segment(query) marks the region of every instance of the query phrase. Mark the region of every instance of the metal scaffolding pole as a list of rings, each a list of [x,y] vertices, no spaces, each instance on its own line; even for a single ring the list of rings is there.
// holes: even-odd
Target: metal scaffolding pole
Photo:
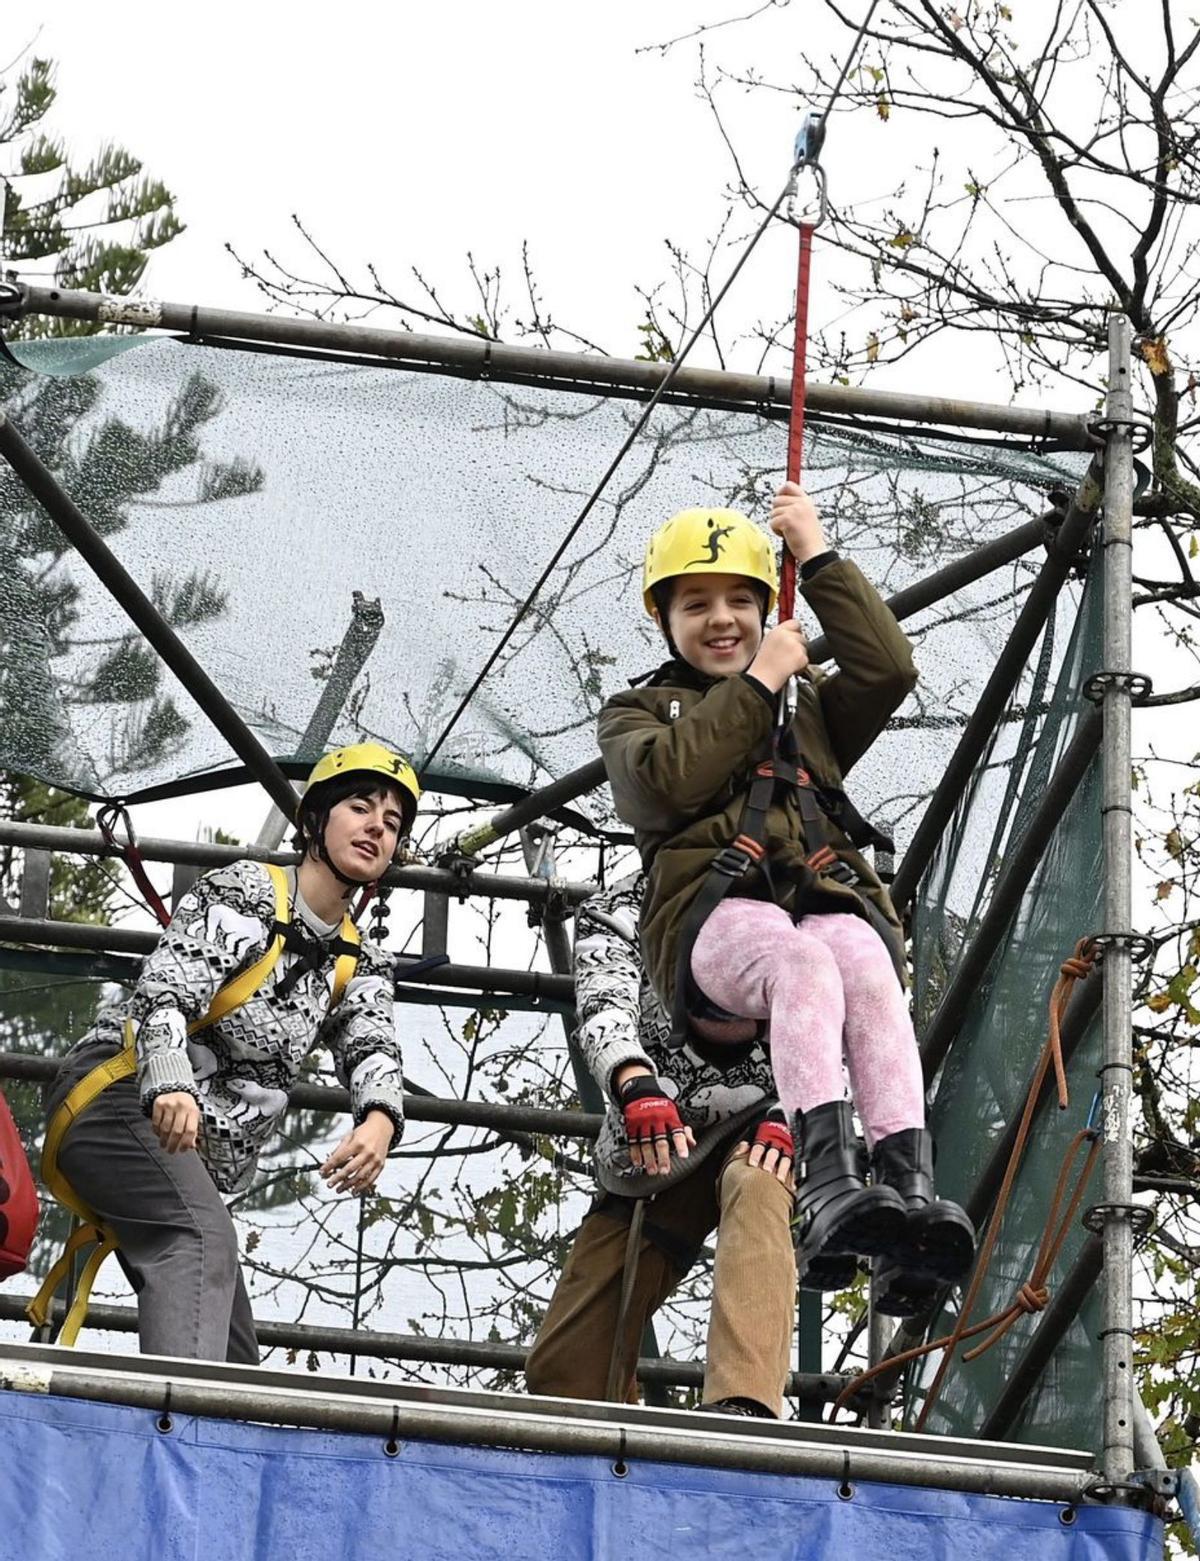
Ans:
[[[1111,1482],[1125,1482],[1135,1468],[1132,1359],[1133,1157],[1130,1112],[1132,1088],[1132,952],[1131,671],[1133,458],[1132,447],[1131,327],[1124,315],[1112,314],[1109,321],[1108,417],[1103,528],[1104,610],[1102,691],[1105,980],[1103,1010],[1104,1044],[1102,1121],[1104,1134],[1103,1274],[1104,1474]]]
[[[997,879],[987,909],[971,942],[960,953],[950,982],[921,1040],[921,1058],[927,1082],[932,1079],[954,1040],[963,1019],[1039,865],[1046,848],[1101,745],[1102,719],[1091,707],[1082,714],[1079,725],[1043,793],[1023,834],[1005,850],[1003,867]]]
[[[1055,509],[1012,530],[943,567],[886,599],[886,604],[898,621],[903,621],[949,597],[959,590],[1033,551],[1053,538],[1052,528],[1063,521],[1063,511]],[[817,634],[808,644],[810,662],[818,663],[826,659],[830,653],[826,636]]]
[[[194,305],[111,297],[58,288],[22,285],[23,313],[180,332],[190,340],[219,339],[350,354],[403,367],[439,366],[448,372],[498,381],[531,382],[573,390],[602,388],[641,399],[655,391],[670,370],[669,365],[590,354],[511,346],[474,337],[439,337],[354,324],[210,308]],[[812,383],[805,390],[809,413],[878,418],[1002,432],[1080,450],[1092,447],[1088,415],[1000,405],[847,386]],[[673,381],[672,400],[683,403],[753,410],[790,406],[791,378],[683,367]]]
[[[138,1406],[162,1418],[164,1435],[172,1430],[172,1416],[198,1416],[302,1426],[374,1436],[394,1446],[401,1439],[490,1446],[591,1456],[622,1463],[663,1462],[748,1470],[757,1474],[804,1475],[833,1482],[880,1481],[917,1487],[976,1492],[1076,1504],[1093,1476],[1087,1452],[990,1444],[967,1439],[919,1438],[847,1428],[725,1418],[678,1411],[428,1387],[387,1381],[328,1378],[318,1383],[299,1373],[176,1360],[123,1358],[117,1371],[112,1358],[92,1352],[6,1343],[0,1346],[0,1389]]]
[[[886,599],[886,604],[900,622],[951,596],[960,589],[1027,554],[1047,540],[1047,528],[1064,519],[1059,510],[1053,510],[988,543]],[[607,782],[602,759],[597,758],[532,793],[486,822],[460,833],[453,848],[464,856],[472,856],[507,835],[547,815]],[[809,644],[810,659],[815,663],[824,660],[830,652],[825,636],[817,635]],[[1055,536],[1052,548],[1059,545]]]
[[[1094,461],[1080,486],[985,687],[980,696],[901,863],[891,890],[893,901],[900,912],[908,905],[924,872],[1018,681],[1079,551],[1094,522],[1101,501],[1101,467]]]
[[[170,626],[9,419],[0,410],[0,454],[107,589],[235,753],[281,808],[290,809],[295,799],[283,772]]]
[[[523,1372],[528,1351],[523,1346],[490,1341],[441,1338],[358,1329],[256,1320],[255,1331],[259,1346],[329,1354],[352,1354],[375,1359]],[[659,1357],[638,1359],[637,1375],[643,1386],[701,1388],[706,1364]],[[816,1405],[832,1401],[844,1389],[849,1377],[833,1374],[809,1375],[793,1373],[786,1391]],[[136,1306],[90,1304],[86,1328],[100,1332],[135,1333],[138,1327]],[[0,1292],[0,1321],[24,1322],[30,1296]],[[58,1299],[51,1306],[52,1318],[61,1320],[66,1306]]]
[[[405,1093],[404,1102],[405,1115],[408,1121],[486,1129],[510,1134],[526,1133],[593,1141],[599,1132],[603,1116],[586,1112],[442,1098],[423,1093]],[[301,1082],[294,1084],[287,1095],[289,1108],[343,1114],[350,1113],[350,1093],[340,1087]],[[60,1063],[57,1057],[0,1051],[0,1078],[45,1084],[56,1075]]]
[[[465,872],[421,865],[407,865],[390,868],[383,881],[385,886],[465,898],[474,895],[486,898],[543,902],[553,894],[572,904],[580,903],[596,892],[595,882],[556,880],[552,886],[545,878],[509,876],[471,869]],[[144,860],[208,868],[246,859],[293,866],[300,858],[292,851],[274,851],[251,845],[226,845],[203,841],[178,841],[138,836],[138,851]],[[0,844],[25,849],[114,858],[121,853],[97,831],[41,825],[12,820],[0,820]]]
[[[550,1004],[573,1005],[573,981],[567,977],[536,971],[508,970],[484,966],[448,964],[425,970],[406,971],[403,961],[396,963],[397,997],[403,997],[411,984],[434,988],[442,987],[501,995],[512,994],[535,998]],[[107,927],[84,923],[0,915],[0,943],[57,948],[90,950],[106,953],[145,955],[155,947],[160,935],[154,931],[122,927]]]
[[[352,594],[352,619],[340,644],[316,707],[301,738],[298,750],[299,754],[314,761],[324,750],[356,680],[377,642],[385,621],[380,601],[367,599],[356,589]],[[277,806],[271,809],[254,843],[261,849],[277,850],[295,816],[295,805],[286,816]]]

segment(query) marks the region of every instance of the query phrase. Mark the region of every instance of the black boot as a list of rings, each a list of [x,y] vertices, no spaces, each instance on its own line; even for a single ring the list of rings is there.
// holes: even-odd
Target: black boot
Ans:
[[[793,1226],[801,1272],[811,1272],[815,1263],[819,1271],[833,1258],[847,1255],[869,1257],[891,1252],[905,1236],[906,1207],[900,1195],[888,1187],[865,1185],[863,1161],[848,1102],[829,1102],[795,1117],[793,1131],[803,1176],[798,1186]]]
[[[904,1319],[924,1316],[932,1312],[946,1293],[946,1287],[935,1280],[923,1275],[910,1273],[893,1260],[882,1259],[876,1264],[872,1278],[872,1299],[875,1312],[884,1315]]]
[[[920,1280],[955,1285],[969,1272],[975,1255],[975,1232],[971,1220],[958,1204],[936,1197],[933,1184],[934,1143],[927,1129],[906,1129],[880,1140],[871,1152],[874,1182],[895,1190],[903,1198],[907,1211],[906,1225],[898,1242],[887,1255],[911,1290],[921,1290]]]
[[[860,1270],[858,1258],[853,1253],[833,1253],[825,1251],[809,1255],[802,1247],[797,1253],[799,1289],[820,1292],[835,1292],[847,1289],[853,1284]]]

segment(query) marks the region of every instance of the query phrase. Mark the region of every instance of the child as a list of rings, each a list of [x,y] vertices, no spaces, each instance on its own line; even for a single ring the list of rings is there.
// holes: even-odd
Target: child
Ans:
[[[603,1399],[612,1374],[614,1397],[636,1400],[635,1365],[645,1325],[687,1274],[714,1226],[718,1229],[702,1408],[746,1416],[779,1417],[793,1339],[795,1258],[789,1225],[792,1208],[792,1140],[777,1102],[768,1059],[750,1024],[712,1044],[693,1034],[682,1048],[670,1049],[670,1018],[649,985],[639,956],[637,930],[645,877],[639,872],[586,901],[578,912],[575,946],[576,1040],[591,1072],[611,1102],[596,1150],[599,1196],[581,1226],[525,1367],[527,1386],[537,1395]],[[648,1197],[633,1273],[627,1275],[627,1250],[635,1201]],[[856,1264],[843,1262],[842,1286],[852,1281]],[[623,1311],[622,1293],[632,1285]]]
[[[258,1355],[251,1309],[239,1267],[235,1229],[221,1196],[249,1186],[306,1055],[319,1039],[330,1047],[339,1079],[350,1091],[354,1125],[320,1168],[332,1190],[363,1194],[373,1186],[404,1123],[401,1063],[393,1029],[393,974],[386,954],[360,939],[347,911],[353,892],[382,878],[415,815],[420,790],[408,762],[374,742],[328,753],[313,769],[299,807],[295,844],[303,860],[287,871],[244,860],[206,874],[182,898],[124,1007],[102,1012],[88,1035],[67,1055],[49,1092],[43,1174],[52,1191],[111,1238],[138,1297],[140,1345],[144,1353],[256,1363]]]
[[[974,1232],[964,1211],[932,1194],[932,1140],[925,1127],[922,1072],[902,987],[903,947],[899,920],[878,877],[856,847],[881,841],[840,790],[843,777],[872,744],[917,680],[909,645],[889,610],[855,565],[828,548],[813,504],[796,484],[784,484],[773,503],[771,523],[796,558],[804,598],[816,613],[839,666],[832,676],[809,669],[804,633],[793,618],[763,633],[777,594],[774,555],[766,537],[737,511],[699,509],[674,516],[650,540],[644,572],[644,604],[664,632],[671,657],[643,686],[610,698],[600,716],[599,736],[618,813],[634,830],[649,880],[640,922],[643,950],[654,986],[672,1012],[675,1045],[691,1026],[737,1017],[766,1024],[778,1096],[789,1114],[804,1175],[797,1194],[796,1240],[805,1271],[819,1271],[841,1254],[885,1259],[884,1305],[905,1306],[889,1294],[962,1278],[974,1255]],[[868,1186],[842,1081],[843,1048],[871,1156],[872,1183]],[[787,713],[788,688],[795,688],[795,713]]]

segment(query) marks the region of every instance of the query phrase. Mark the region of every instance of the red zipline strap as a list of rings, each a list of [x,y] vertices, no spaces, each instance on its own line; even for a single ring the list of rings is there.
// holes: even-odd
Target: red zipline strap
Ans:
[[[799,226],[799,251],[796,292],[791,407],[789,424],[786,475],[789,482],[800,483],[802,474],[806,387],[806,364],[812,242],[815,224],[801,222]],[[781,557],[779,599],[779,621],[784,621],[794,615],[795,593],[795,561],[785,544]]]
[[[97,825],[106,842],[116,850],[121,857],[148,906],[163,928],[168,925],[171,918],[170,913],[150,880],[138,848],[130,816],[123,804],[115,802],[104,805],[97,813]],[[118,817],[125,828],[126,840],[122,841],[117,838],[114,825]]]

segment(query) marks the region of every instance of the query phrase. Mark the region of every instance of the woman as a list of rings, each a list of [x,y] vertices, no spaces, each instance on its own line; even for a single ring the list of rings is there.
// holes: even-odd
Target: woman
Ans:
[[[55,1196],[93,1223],[118,1256],[138,1297],[140,1347],[145,1353],[257,1363],[258,1353],[250,1305],[238,1261],[236,1232],[221,1196],[247,1188],[284,1111],[301,1064],[317,1041],[329,1046],[339,1080],[350,1090],[354,1126],[320,1168],[334,1191],[362,1194],[373,1186],[404,1123],[401,1063],[393,1029],[393,976],[387,955],[359,937],[347,909],[351,895],[383,877],[415,815],[420,788],[406,760],[373,742],[328,753],[313,769],[299,806],[295,844],[302,861],[286,870],[243,859],[205,875],[180,900],[130,999],[99,1014],[92,1030],[66,1057],[48,1095],[49,1124],[42,1173]]]

